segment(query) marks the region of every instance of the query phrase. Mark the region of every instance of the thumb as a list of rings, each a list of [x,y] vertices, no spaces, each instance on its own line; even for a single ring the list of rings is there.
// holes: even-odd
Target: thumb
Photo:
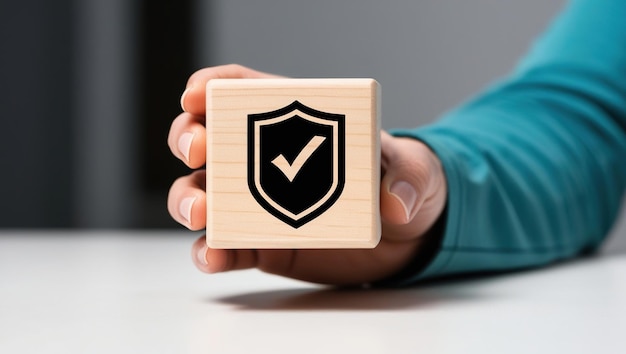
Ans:
[[[435,154],[423,143],[414,139],[393,137],[385,132],[381,132],[381,164],[383,171],[383,177],[381,183],[380,200],[382,223],[388,229],[392,229],[400,232],[400,237],[413,236],[419,236],[428,230],[440,215],[445,204],[445,182],[441,165]]]

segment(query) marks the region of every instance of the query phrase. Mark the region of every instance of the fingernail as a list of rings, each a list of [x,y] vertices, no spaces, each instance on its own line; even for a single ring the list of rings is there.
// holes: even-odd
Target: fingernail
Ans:
[[[203,247],[199,249],[197,255],[197,260],[203,265],[208,265],[208,262],[206,258],[206,247]]]
[[[190,132],[184,132],[180,137],[178,141],[178,148],[181,153],[184,157],[187,162],[189,161],[189,157],[191,146],[194,136],[194,134]]]
[[[417,193],[413,186],[407,182],[403,181],[397,181],[390,187],[389,192],[398,199],[401,203],[404,209],[406,217],[406,223],[410,220],[415,203],[417,199]]]
[[[180,105],[182,109],[182,110],[186,112],[185,106],[184,103],[186,95],[192,90],[193,90],[194,85],[191,86],[186,88],[182,95],[181,94]]]
[[[179,211],[181,216],[190,224],[191,224],[191,213],[193,205],[196,199],[196,197],[186,197],[180,202],[179,207]]]

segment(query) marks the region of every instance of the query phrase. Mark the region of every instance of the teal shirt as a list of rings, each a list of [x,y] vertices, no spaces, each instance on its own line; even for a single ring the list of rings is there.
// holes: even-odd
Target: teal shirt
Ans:
[[[506,270],[543,265],[593,250],[602,242],[615,220],[626,185],[626,0],[573,0],[506,80],[429,126],[392,132],[398,136],[409,136],[423,141],[435,151],[443,164],[449,191],[442,238],[432,261],[413,270],[406,283],[423,278],[462,273]]]

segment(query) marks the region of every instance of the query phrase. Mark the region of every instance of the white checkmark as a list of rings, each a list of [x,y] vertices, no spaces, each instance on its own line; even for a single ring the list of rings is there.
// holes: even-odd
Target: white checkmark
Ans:
[[[314,136],[306,145],[291,164],[287,161],[285,157],[281,154],[271,161],[288,179],[291,183],[293,181],[303,166],[322,143],[325,141],[326,137],[320,136]]]

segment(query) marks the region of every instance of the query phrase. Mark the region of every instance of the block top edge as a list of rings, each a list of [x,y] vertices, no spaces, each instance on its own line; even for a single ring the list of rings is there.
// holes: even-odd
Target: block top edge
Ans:
[[[378,87],[379,83],[375,79],[369,78],[270,78],[248,79],[241,79],[234,78],[230,79],[212,79],[207,82],[207,89],[216,89],[225,88],[229,89],[248,88],[254,89],[259,88],[282,88],[311,87],[364,87]]]

